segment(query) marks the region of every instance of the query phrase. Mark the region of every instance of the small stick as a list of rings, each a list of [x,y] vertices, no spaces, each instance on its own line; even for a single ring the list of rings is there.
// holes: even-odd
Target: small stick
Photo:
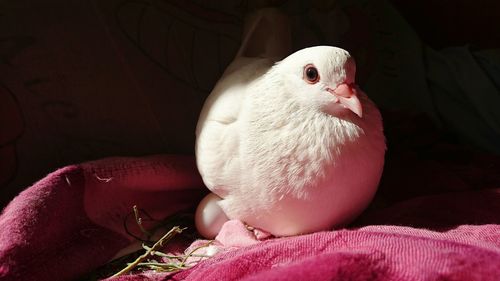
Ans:
[[[140,256],[133,262],[129,264],[124,268],[120,271],[111,277],[115,277],[120,276],[129,272],[148,257],[151,253],[151,252],[155,251],[162,246],[163,246],[163,243],[167,242],[177,234],[183,233],[181,232],[187,228],[181,228],[177,226],[175,226],[161,238],[149,249],[144,254]]]
[[[152,251],[151,254],[156,256],[163,257],[170,259],[175,259],[180,261],[184,260],[182,259],[187,255],[176,255],[166,254],[162,252],[158,251]],[[191,253],[193,254],[189,254],[189,256],[194,257],[203,257],[208,258],[211,256],[201,254],[197,254]],[[145,250],[149,250],[152,248],[145,245],[143,245],[143,247]],[[206,244],[207,245],[202,245],[204,246],[208,245]],[[195,250],[197,250],[196,248]]]
[[[144,263],[140,263],[139,266],[146,266],[152,268],[159,269],[163,271],[168,270],[166,271],[170,271],[186,269],[186,267],[171,263],[166,263],[150,262],[146,262]]]
[[[133,210],[136,222],[141,231],[142,232],[148,236],[152,236],[151,235],[148,231],[146,231],[142,225],[142,219],[139,215],[139,212],[136,204],[135,206],[134,204],[133,209]]]
[[[193,257],[193,254],[198,250],[202,248],[207,247],[214,241],[212,240],[204,244],[197,247],[193,249],[186,255],[184,257],[182,260],[180,265],[184,267],[187,260],[189,257]]]

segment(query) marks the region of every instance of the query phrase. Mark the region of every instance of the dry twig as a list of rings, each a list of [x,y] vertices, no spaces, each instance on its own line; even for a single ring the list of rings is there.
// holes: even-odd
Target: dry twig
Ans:
[[[155,243],[152,247],[148,249],[145,253],[140,256],[133,262],[129,264],[124,268],[120,271],[111,277],[115,277],[120,276],[129,272],[137,266],[142,262],[149,256],[151,255],[151,253],[156,251],[161,247],[168,241],[174,237],[176,235],[182,233],[182,231],[186,229],[185,228],[181,228],[177,226],[175,226]]]

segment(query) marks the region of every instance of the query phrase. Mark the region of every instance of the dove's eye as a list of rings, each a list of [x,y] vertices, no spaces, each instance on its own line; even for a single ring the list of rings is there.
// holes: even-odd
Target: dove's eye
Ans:
[[[317,68],[313,65],[306,65],[304,69],[304,78],[308,83],[313,84],[317,83],[319,80],[319,74]]]

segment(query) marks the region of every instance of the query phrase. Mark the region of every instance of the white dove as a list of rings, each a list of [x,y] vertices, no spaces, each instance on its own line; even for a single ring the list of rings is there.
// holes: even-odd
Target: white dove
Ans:
[[[289,42],[287,25],[282,15],[268,11],[260,14],[248,30],[247,40],[270,33],[263,51],[265,57],[246,57],[250,52],[248,47],[243,47],[216,85],[204,105],[197,125],[196,154],[198,168],[206,185],[212,192],[199,205],[196,216],[196,226],[201,235],[213,239],[226,219],[238,219],[253,227],[266,231],[276,236],[288,236],[325,230],[344,225],[352,220],[364,210],[374,196],[383,170],[385,147],[385,141],[380,113],[374,104],[355,84],[355,62],[346,50],[329,46],[319,46],[302,49],[277,62],[272,56],[282,53],[287,47],[273,46],[280,42]]]

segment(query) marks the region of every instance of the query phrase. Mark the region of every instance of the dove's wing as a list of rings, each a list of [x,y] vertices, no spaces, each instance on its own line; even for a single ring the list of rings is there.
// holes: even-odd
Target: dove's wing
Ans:
[[[229,65],[206,101],[199,118],[196,132],[197,136],[196,151],[198,167],[208,188],[223,198],[227,192],[226,188],[234,188],[240,185],[241,168],[239,151],[241,128],[238,118],[244,104],[247,93],[252,84],[257,82],[275,62],[290,53],[291,47],[291,39],[288,18],[276,9],[264,9],[250,15],[246,20],[242,40],[242,45],[239,50],[234,61]]]
[[[227,193],[225,188],[238,186],[241,173],[239,149],[241,132],[241,125],[239,121],[239,115],[245,105],[245,99],[249,89],[269,68],[273,63],[271,59],[239,58],[232,63],[234,71],[227,71],[218,83],[206,101],[199,118],[196,132],[197,136],[196,151],[198,168],[208,188],[213,192],[222,197]]]

